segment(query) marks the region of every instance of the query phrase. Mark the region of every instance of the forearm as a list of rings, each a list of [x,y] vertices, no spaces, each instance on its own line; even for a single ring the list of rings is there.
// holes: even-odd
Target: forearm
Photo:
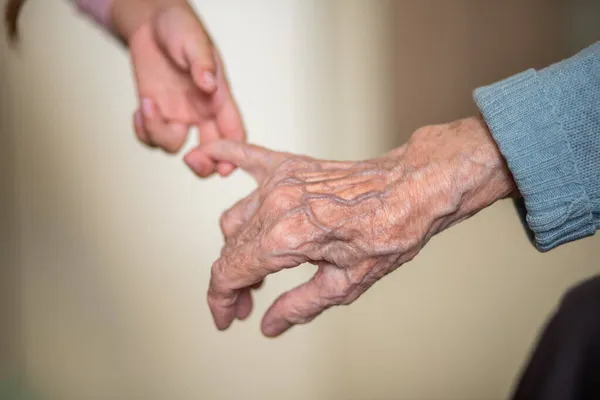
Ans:
[[[500,200],[508,198],[519,198],[520,194],[506,163],[485,122],[481,116],[475,116],[456,121],[448,125],[452,135],[449,140],[460,142],[461,146],[456,148],[453,154],[448,160],[449,170],[453,171],[452,180],[459,186],[459,190],[455,191],[453,200],[458,206],[455,213],[448,218],[446,224],[453,225],[470,217]]]

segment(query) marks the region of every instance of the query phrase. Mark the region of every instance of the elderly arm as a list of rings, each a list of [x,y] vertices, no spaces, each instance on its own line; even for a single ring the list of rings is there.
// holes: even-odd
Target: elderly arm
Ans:
[[[524,196],[529,214],[527,221],[534,233],[538,247],[544,250],[593,233],[599,225],[600,207],[600,45],[596,44],[574,57],[539,72],[529,71],[475,92],[475,97],[485,119],[474,117],[448,124],[423,127],[415,132],[407,144],[376,159],[353,163],[324,161],[231,142],[215,142],[199,147],[186,156],[186,162],[200,177],[209,173],[202,167],[207,159],[229,161],[254,175],[259,188],[222,215],[221,226],[226,242],[219,259],[213,264],[207,301],[218,329],[227,329],[235,318],[246,318],[252,307],[251,290],[269,274],[307,262],[317,265],[319,269],[311,280],[280,296],[264,315],[261,331],[268,336],[279,335],[294,325],[309,322],[329,307],[353,302],[379,279],[413,258],[433,235],[471,216],[502,198]]]

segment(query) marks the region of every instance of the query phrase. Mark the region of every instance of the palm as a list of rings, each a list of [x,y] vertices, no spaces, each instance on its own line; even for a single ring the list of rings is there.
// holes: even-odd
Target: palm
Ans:
[[[177,10],[150,21],[138,29],[130,41],[130,51],[134,67],[139,99],[149,99],[155,104],[156,118],[160,118],[165,129],[169,131],[163,134],[159,132],[149,132],[149,141],[171,152],[179,151],[186,138],[189,126],[198,126],[201,142],[222,138],[241,140],[245,138],[244,128],[236,105],[233,99],[216,50],[211,46],[209,57],[216,63],[216,88],[210,93],[203,84],[203,74],[198,63],[203,60],[189,61],[195,55],[201,58],[207,54],[190,54],[192,50],[197,50],[198,42],[207,38],[201,25],[194,15],[183,10]],[[231,172],[232,168],[219,166],[219,170],[223,175]]]

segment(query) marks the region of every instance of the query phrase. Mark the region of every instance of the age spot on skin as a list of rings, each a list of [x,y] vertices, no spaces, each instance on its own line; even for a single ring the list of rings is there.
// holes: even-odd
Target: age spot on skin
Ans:
[[[462,124],[462,120],[458,120],[449,124],[448,128],[451,129],[458,129],[460,128]],[[441,134],[441,131],[440,132]]]

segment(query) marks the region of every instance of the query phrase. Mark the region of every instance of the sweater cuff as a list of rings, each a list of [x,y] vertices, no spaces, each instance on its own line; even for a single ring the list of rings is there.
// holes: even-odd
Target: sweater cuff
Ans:
[[[111,29],[110,12],[112,6],[113,0],[74,0],[75,3],[79,11],[88,16],[98,24],[110,30]]]
[[[559,245],[587,236],[593,235],[595,231],[590,201],[579,176],[572,151],[568,140],[551,101],[545,94],[544,83],[535,70],[531,69],[499,82],[475,90],[474,98],[501,152],[505,158],[509,168],[523,197],[527,211],[526,223],[534,234],[536,245],[540,251],[547,251]]]

